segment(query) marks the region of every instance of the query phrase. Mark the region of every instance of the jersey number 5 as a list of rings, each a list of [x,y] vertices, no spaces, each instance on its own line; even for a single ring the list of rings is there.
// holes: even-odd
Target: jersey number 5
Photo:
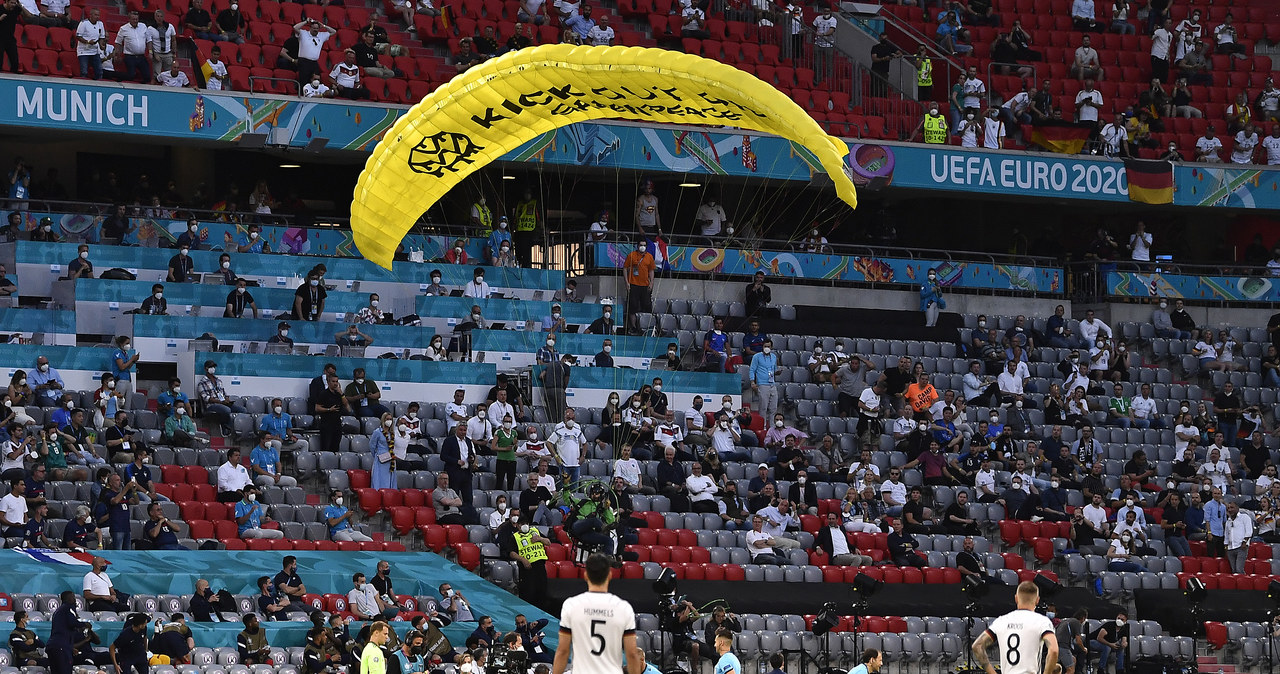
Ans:
[[[596,642],[596,646],[592,648],[591,655],[598,656],[605,652],[606,644],[604,636],[597,632],[597,628],[607,622],[604,620],[591,620],[590,636]]]

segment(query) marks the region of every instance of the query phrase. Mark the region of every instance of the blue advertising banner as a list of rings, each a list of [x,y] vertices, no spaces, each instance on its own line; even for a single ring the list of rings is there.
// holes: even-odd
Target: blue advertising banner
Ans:
[[[668,266],[671,271],[686,273],[710,273],[749,276],[760,270],[772,276],[890,284],[915,285],[925,277],[929,268],[936,268],[939,282],[945,287],[1009,290],[1032,293],[1061,293],[1063,276],[1061,268],[1006,265],[958,261],[809,254],[805,253],[726,249],[703,247],[667,246]],[[628,249],[612,243],[596,243],[594,247],[595,264],[600,267],[622,268]]]
[[[134,134],[230,143],[247,133],[270,134],[270,143],[302,148],[319,137],[327,140],[327,148],[369,152],[406,107],[225,92],[213,92],[0,75],[0,126]],[[506,161],[623,169],[659,173],[703,174],[808,181],[822,169],[807,149],[775,136],[682,126],[649,126],[616,122],[585,122],[548,132],[501,158]],[[927,146],[895,142],[851,140],[848,163],[856,184],[865,185],[874,180],[885,186],[915,189],[936,189],[993,195],[1042,196],[1128,204],[1126,173],[1120,161],[1089,156]],[[1179,164],[1175,169],[1175,205],[1280,210],[1280,170],[1261,166],[1207,168],[1203,165]],[[276,240],[282,246],[322,246],[319,250],[338,251],[344,245],[353,250],[348,236],[329,242],[282,231]],[[163,224],[158,229],[178,232]],[[161,234],[147,230],[143,237]]]
[[[1113,272],[1106,274],[1107,295],[1142,298],[1157,297],[1180,298],[1194,300],[1249,302],[1280,302],[1280,278],[1271,278],[1263,276],[1201,276],[1159,273]]]

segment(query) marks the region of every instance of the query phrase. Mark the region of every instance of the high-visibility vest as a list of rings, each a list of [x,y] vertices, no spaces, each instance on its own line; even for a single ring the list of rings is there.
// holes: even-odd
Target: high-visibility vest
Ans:
[[[516,223],[516,231],[526,232],[535,231],[537,224],[537,200],[531,200],[517,204]]]
[[[926,114],[924,118],[924,142],[928,144],[942,144],[946,143],[947,130],[947,124],[945,116],[941,115],[937,116]]]
[[[477,202],[473,205],[478,214],[480,225],[483,233],[487,234],[492,231],[492,212],[488,207]]]
[[[928,58],[924,58],[921,62],[919,67],[917,81],[918,87],[932,87],[932,61]]]
[[[546,553],[544,544],[536,540],[533,532],[521,534],[518,530],[513,534],[517,547],[517,552],[524,560],[532,564],[540,561],[544,561],[548,558]]]

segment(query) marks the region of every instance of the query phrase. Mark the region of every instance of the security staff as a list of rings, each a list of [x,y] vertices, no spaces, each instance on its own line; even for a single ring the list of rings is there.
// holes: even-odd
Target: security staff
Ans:
[[[519,528],[512,532],[516,549],[509,556],[521,565],[519,584],[519,596],[527,602],[539,605],[540,600],[545,598],[547,583],[546,562],[548,558],[545,546],[552,541],[540,535],[539,530],[530,525],[527,515],[521,517]]]
[[[912,135],[913,139],[923,131],[923,139],[926,144],[946,144],[948,136],[948,124],[945,116],[940,114],[937,103],[931,101],[928,106],[928,111],[924,116],[916,130]]]
[[[527,257],[536,240],[536,233],[541,223],[541,215],[538,202],[530,189],[525,189],[522,201],[517,203],[515,211],[515,242],[518,255]]]
[[[917,71],[917,100],[927,100],[931,99],[933,82],[932,73],[933,68],[932,64],[932,60],[928,57],[925,45],[921,44],[919,48],[914,60]]]

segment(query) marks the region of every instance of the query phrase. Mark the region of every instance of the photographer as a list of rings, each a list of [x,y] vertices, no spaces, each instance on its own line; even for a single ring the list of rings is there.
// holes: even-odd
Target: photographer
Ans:
[[[1107,553],[1107,547],[1095,544],[1095,539],[1106,539],[1105,534],[1097,530],[1083,517],[1083,508],[1076,508],[1072,516],[1070,530],[1070,538],[1075,548],[1082,554],[1102,555]]]
[[[672,635],[671,653],[678,654],[687,651],[691,665],[696,670],[701,658],[713,661],[716,657],[713,649],[697,640],[694,625],[700,616],[699,612],[685,596],[669,595],[662,600],[660,620],[660,629]]]

